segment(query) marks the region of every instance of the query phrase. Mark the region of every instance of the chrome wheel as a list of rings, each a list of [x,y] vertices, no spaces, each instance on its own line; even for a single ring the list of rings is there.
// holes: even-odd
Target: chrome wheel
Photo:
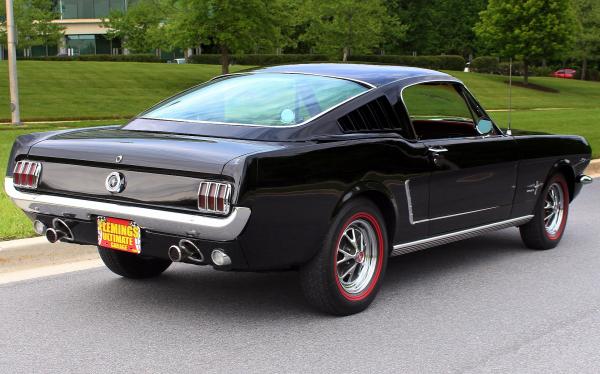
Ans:
[[[565,198],[562,186],[558,183],[553,183],[550,187],[547,193],[544,203],[544,223],[546,231],[550,236],[555,236],[562,228],[564,214]]]
[[[353,221],[345,228],[338,242],[336,260],[336,273],[340,284],[345,291],[350,294],[358,294],[365,290],[369,285],[377,267],[379,246],[378,237],[373,227],[369,221],[361,218]]]

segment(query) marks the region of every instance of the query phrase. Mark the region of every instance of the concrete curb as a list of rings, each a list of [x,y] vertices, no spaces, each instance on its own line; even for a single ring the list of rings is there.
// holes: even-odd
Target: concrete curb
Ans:
[[[600,159],[594,159],[596,160],[592,160],[585,172],[588,175],[596,178],[600,178]]]
[[[96,246],[84,246],[60,242],[54,244],[48,243],[44,237],[36,237],[32,238],[0,242],[0,273],[10,272],[46,266],[63,264],[73,262],[99,259]]]

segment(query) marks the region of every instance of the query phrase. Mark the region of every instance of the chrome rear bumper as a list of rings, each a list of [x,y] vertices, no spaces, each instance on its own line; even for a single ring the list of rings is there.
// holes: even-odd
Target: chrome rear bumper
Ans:
[[[12,178],[5,177],[5,191],[17,206],[26,212],[84,220],[90,220],[99,215],[132,220],[145,229],[175,235],[215,241],[227,241],[236,239],[241,233],[248,221],[251,213],[251,209],[244,207],[235,207],[228,217],[213,217],[130,206],[126,205],[50,195],[20,192],[14,188]]]

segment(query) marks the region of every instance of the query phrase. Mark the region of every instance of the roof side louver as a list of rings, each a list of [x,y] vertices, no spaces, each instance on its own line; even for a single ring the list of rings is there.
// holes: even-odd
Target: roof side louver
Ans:
[[[347,133],[365,132],[392,131],[401,129],[400,121],[392,106],[386,96],[382,96],[350,112],[337,120],[343,131]]]

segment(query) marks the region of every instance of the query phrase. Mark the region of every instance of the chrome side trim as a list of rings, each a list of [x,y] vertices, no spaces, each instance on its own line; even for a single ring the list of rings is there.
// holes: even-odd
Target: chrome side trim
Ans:
[[[452,218],[465,215],[477,213],[495,209],[499,208],[499,206],[495,206],[493,207],[485,208],[476,210],[458,213],[444,216],[436,217],[426,220],[429,221],[434,221],[444,219]]]
[[[83,199],[32,193],[25,193],[14,189],[12,178],[5,177],[5,191],[17,206],[26,212],[86,220],[91,220],[98,215],[133,220],[143,228],[169,234],[218,241],[226,241],[233,240],[239,236],[249,220],[251,209],[244,207],[235,207],[230,215],[226,217],[213,217],[154,209],[87,200]]]
[[[533,218],[533,215],[529,215],[486,225],[441,235],[412,242],[395,245],[391,253],[391,256],[396,256],[421,250],[473,237],[486,233],[524,224]]]
[[[408,218],[411,225],[433,221],[451,218],[471,214],[482,212],[499,208],[499,206],[497,206],[459,213],[443,216],[436,217],[428,219],[424,219],[415,221],[414,218],[413,206],[411,194],[410,189],[410,180],[406,180],[404,186],[405,184],[405,191],[407,200],[408,210]]]
[[[427,219],[415,221],[414,218],[413,206],[411,194],[410,189],[410,180],[406,180],[404,186],[405,186],[405,190],[407,202],[408,210],[408,216],[409,222],[412,226],[419,223],[423,223],[428,221]]]

